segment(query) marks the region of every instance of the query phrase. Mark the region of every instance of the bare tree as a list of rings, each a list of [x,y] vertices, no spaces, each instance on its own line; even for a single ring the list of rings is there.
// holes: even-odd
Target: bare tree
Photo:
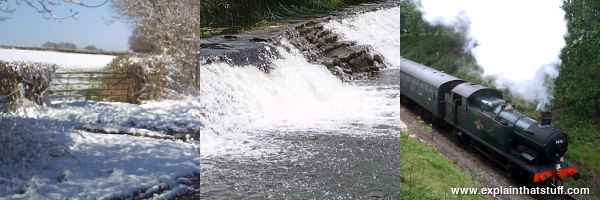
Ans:
[[[199,87],[199,61],[195,54],[199,51],[200,17],[200,0],[111,0],[111,6],[118,15],[136,27],[140,28],[140,33],[150,38],[162,54],[175,58],[184,73],[189,75],[188,82],[193,86]]]
[[[13,7],[16,5],[25,4],[33,8],[45,18],[54,20],[59,19],[65,19],[70,18],[77,19],[78,11],[69,10],[69,14],[61,16],[55,14],[53,9],[64,4],[76,5],[79,6],[93,8],[103,6],[109,1],[107,0],[46,0],[0,0],[0,22],[9,19],[12,14],[16,9]]]
[[[200,1],[196,0],[111,0],[111,5],[117,13],[136,27],[140,27],[140,33],[147,36],[151,37],[161,50],[168,52],[169,54],[178,53],[183,53],[184,49],[180,47],[192,45],[193,41],[199,39],[199,20]]]

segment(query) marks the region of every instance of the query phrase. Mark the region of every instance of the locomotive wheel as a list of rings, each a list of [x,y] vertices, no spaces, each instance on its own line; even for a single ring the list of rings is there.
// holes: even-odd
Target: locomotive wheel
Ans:
[[[467,139],[465,134],[463,132],[459,131],[457,131],[455,135],[455,137],[459,143],[463,144],[466,143],[466,139]]]
[[[563,185],[563,181],[558,175],[555,177],[554,184],[556,187],[561,186]]]
[[[507,168],[505,172],[505,175],[508,177],[513,177],[514,173],[516,173],[518,169],[517,169],[513,166],[511,162],[510,162],[506,164],[506,168]]]

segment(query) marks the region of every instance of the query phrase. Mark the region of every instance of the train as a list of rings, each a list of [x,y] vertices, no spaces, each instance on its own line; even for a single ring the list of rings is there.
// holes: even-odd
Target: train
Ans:
[[[451,128],[454,135],[460,143],[466,144],[492,160],[506,171],[528,185],[541,184],[556,186],[562,185],[564,178],[571,177],[576,181],[580,176],[575,165],[569,162],[565,161],[563,157],[568,148],[568,138],[565,133],[552,127],[552,113],[543,111],[540,121],[536,120],[518,111],[510,100],[503,100],[503,96],[500,91],[463,80],[448,74],[402,57],[400,65],[400,93],[403,100],[407,98],[435,121]]]

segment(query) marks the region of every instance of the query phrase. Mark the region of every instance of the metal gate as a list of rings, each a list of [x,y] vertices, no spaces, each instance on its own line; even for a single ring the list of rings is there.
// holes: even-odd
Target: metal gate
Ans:
[[[53,81],[49,92],[50,98],[53,100],[59,99],[70,100],[79,100],[108,101],[131,102],[132,90],[132,76],[128,73],[106,72],[96,72],[90,71],[88,72],[58,72],[57,75]]]

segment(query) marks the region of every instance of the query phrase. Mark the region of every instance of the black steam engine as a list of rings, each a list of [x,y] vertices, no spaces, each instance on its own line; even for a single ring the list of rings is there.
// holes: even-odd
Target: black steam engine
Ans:
[[[567,135],[551,126],[552,113],[544,112],[540,121],[531,118],[516,110],[513,104],[508,100],[503,100],[502,95],[499,91],[466,81],[415,62],[402,58],[401,65],[401,92],[402,98],[407,98],[419,105],[431,115],[452,127],[459,140],[471,146],[490,158],[510,172],[522,178],[528,183],[546,183],[556,186],[562,184],[562,178],[573,177],[576,181],[579,177],[576,167],[572,164],[564,161],[563,156],[567,150],[568,142]]]

